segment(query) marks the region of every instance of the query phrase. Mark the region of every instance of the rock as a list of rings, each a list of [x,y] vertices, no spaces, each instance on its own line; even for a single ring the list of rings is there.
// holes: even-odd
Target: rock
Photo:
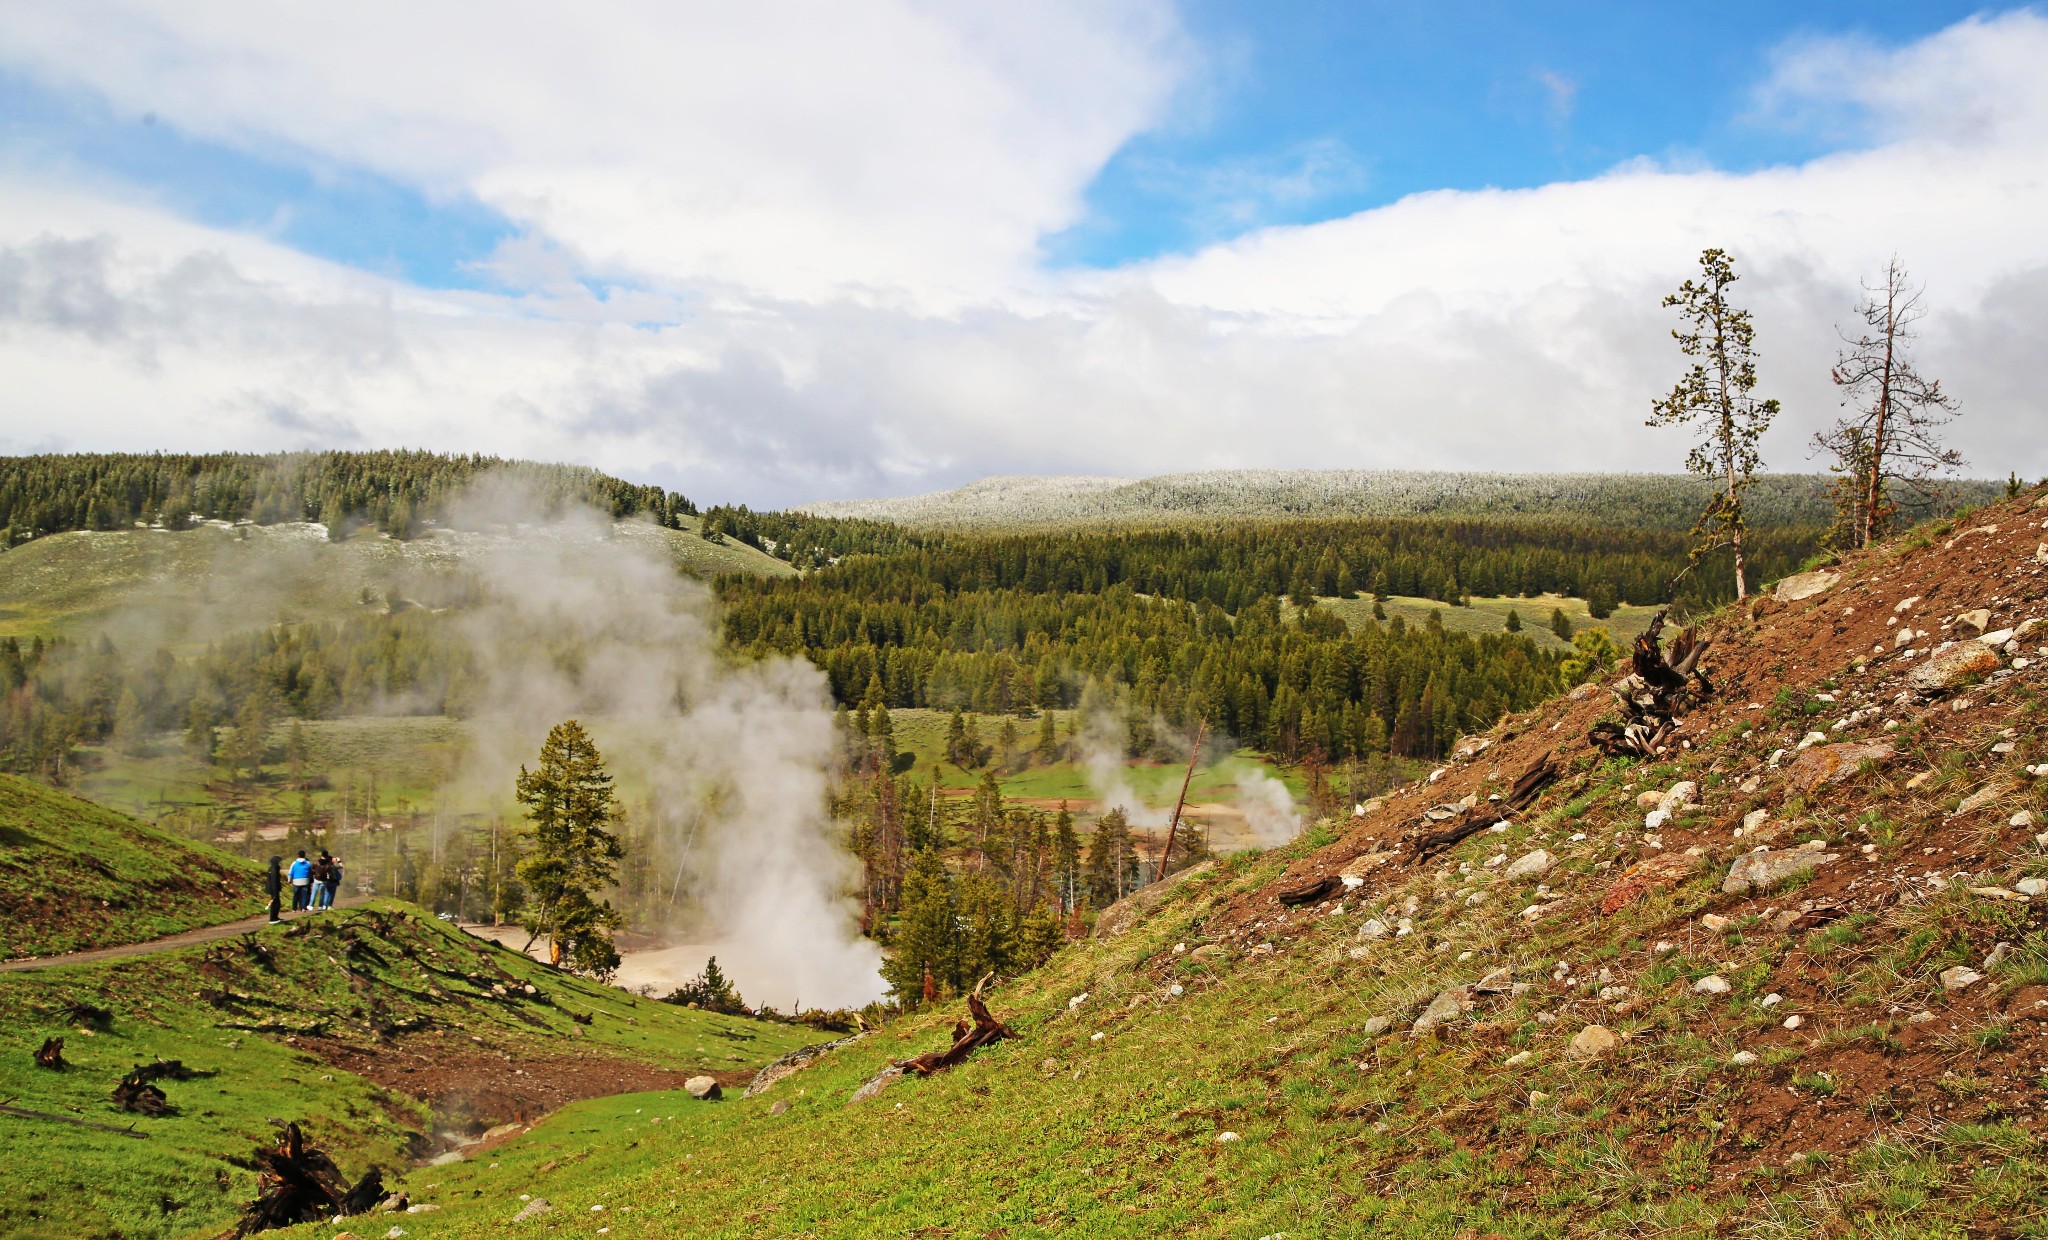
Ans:
[[[1218,1134],[1215,1139],[1216,1143],[1221,1144],[1233,1143],[1241,1139],[1239,1134],[1233,1131],[1225,1131]]]
[[[1683,809],[1696,803],[1698,788],[1696,781],[1685,780],[1677,783],[1661,797],[1657,807],[1669,815],[1674,815]]]
[[[1961,613],[1955,618],[1955,624],[1980,634],[1989,629],[1992,614],[1988,608],[1979,608]]]
[[[1788,1030],[1795,1030],[1803,1025],[1804,1021],[1803,1016],[1795,1014],[1787,1017],[1782,1023],[1782,1027]]]
[[[1572,1039],[1569,1046],[1570,1053],[1575,1059],[1590,1060],[1602,1058],[1613,1053],[1620,1046],[1620,1039],[1609,1029],[1602,1025],[1595,1024],[1584,1027]]]
[[[1977,639],[1982,644],[1993,649],[2002,647],[2014,639],[2017,630],[2010,627],[1981,634]]]
[[[1473,993],[1481,995],[1490,995],[1508,993],[1513,986],[1511,970],[1507,968],[1499,968],[1485,975],[1471,987]]]
[[[1603,915],[1611,914],[1638,901],[1653,891],[1672,887],[1697,873],[1703,866],[1700,858],[1684,853],[1666,853],[1651,858],[1630,867],[1620,876],[1602,899],[1600,909]]]
[[[1983,964],[1983,970],[1987,973],[1996,969],[2009,957],[2013,949],[2010,942],[1999,941],[1987,956]]]
[[[2032,897],[2048,895],[2048,879],[2036,877],[2029,877],[2018,880],[2015,884],[2015,889],[2022,894]]]
[[[1741,1067],[1754,1065],[1759,1061],[1759,1057],[1753,1052],[1742,1050],[1731,1056],[1729,1061],[1731,1065]]]
[[[1746,814],[1743,819],[1738,834],[1747,834],[1752,833],[1762,826],[1769,818],[1769,809],[1756,809]]]
[[[2031,811],[2022,810],[2012,815],[2008,822],[2009,826],[2019,828],[2031,828],[2035,823],[2035,817]]]
[[[1668,823],[1672,814],[1667,810],[1660,808],[1651,811],[1645,818],[1643,826],[1647,832],[1656,832]]]
[[[1969,678],[1987,675],[1999,669],[2001,661],[1997,653],[1977,642],[1963,642],[1937,651],[1906,676],[1906,687],[1922,694],[1932,695],[1959,688]]]
[[[1535,1107],[1548,1100],[1549,1095],[1542,1091],[1531,1091],[1528,1096],[1528,1106]]]
[[[1123,934],[1143,920],[1177,887],[1191,879],[1214,872],[1214,861],[1205,861],[1174,873],[1163,881],[1152,883],[1104,909],[1098,917],[1093,933],[1094,938],[1113,939]]]
[[[1361,1027],[1362,1032],[1369,1037],[1376,1037],[1385,1033],[1391,1026],[1392,1022],[1390,1018],[1384,1015],[1376,1015],[1367,1019]]]
[[[1965,989],[1981,980],[1983,975],[1976,970],[1965,966],[1953,966],[1940,972],[1937,977],[1945,990],[1956,991]]]
[[[526,1222],[552,1211],[553,1208],[546,1198],[536,1197],[517,1213],[510,1221],[515,1224]]]
[[[1809,791],[1825,784],[1838,783],[1853,775],[1866,762],[1881,764],[1895,756],[1895,747],[1889,742],[1854,743],[1848,742],[1815,746],[1800,753],[1787,770],[1787,780],[1797,791]]]
[[[1920,1024],[1932,1022],[1936,1019],[1935,1014],[1927,1010],[1922,1010],[1913,1014],[1906,1019],[1908,1024]]]
[[[1770,890],[1790,878],[1839,859],[1838,855],[1803,847],[1783,850],[1761,850],[1743,855],[1733,865],[1721,888],[1725,894],[1746,895]]]
[[[1356,937],[1363,939],[1376,939],[1385,937],[1391,933],[1391,928],[1377,918],[1373,918],[1366,921],[1360,928]]]
[[[707,1075],[700,1075],[689,1078],[684,1085],[685,1091],[698,1100],[705,1101],[719,1100],[722,1096],[722,1089],[715,1079]]]
[[[1567,698],[1572,701],[1583,701],[1596,695],[1599,691],[1599,686],[1590,683],[1577,685],[1567,694]]]
[[[770,1112],[771,1116],[779,1116],[787,1112],[791,1106],[787,1099],[777,1100],[771,1107]]]
[[[1833,588],[1840,580],[1839,574],[1824,569],[1811,572],[1795,574],[1779,580],[1771,594],[1776,601],[1783,603],[1795,602],[1821,594]]]
[[[1760,1006],[1767,1009],[1778,1005],[1783,1002],[1783,998],[1782,994],[1774,992],[1765,996],[1760,1002]]]
[[[1355,858],[1340,871],[1339,878],[1347,889],[1354,889],[1363,885],[1368,875],[1395,859],[1398,854],[1390,851],[1373,851]]]
[[[1660,791],[1653,789],[1641,792],[1636,796],[1635,801],[1636,807],[1645,811],[1657,808],[1665,795]]]
[[[1705,995],[1723,995],[1732,991],[1732,985],[1726,978],[1718,974],[1711,974],[1696,981],[1691,988],[1694,992]]]
[[[1418,1036],[1430,1032],[1446,1021],[1454,1019],[1473,1007],[1470,989],[1461,986],[1440,991],[1418,1017],[1411,1028],[1411,1035]]]
[[[1503,1066],[1510,1067],[1520,1066],[1534,1060],[1533,1052],[1524,1050],[1509,1057],[1503,1061]]]
[[[2014,792],[2014,786],[2002,779],[1995,779],[1960,802],[1954,812],[1954,816],[1964,815],[1986,806]]]
[[[1983,897],[2011,902],[2028,902],[2029,897],[2022,893],[1997,886],[1974,886],[1968,889],[1970,893]]]
[[[1720,914],[1710,913],[1702,915],[1700,920],[1703,927],[1711,931],[1724,931],[1732,925],[1732,919]]]

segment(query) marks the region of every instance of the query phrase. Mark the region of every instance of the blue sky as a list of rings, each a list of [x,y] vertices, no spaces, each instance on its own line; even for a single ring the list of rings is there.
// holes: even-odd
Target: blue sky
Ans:
[[[1977,11],[1963,3],[1729,2],[1708,6],[1625,3],[1259,3],[1242,0],[1191,0],[1178,11],[1202,66],[1161,124],[1124,143],[1086,189],[1083,219],[1042,239],[1045,260],[1055,267],[1105,267],[1194,249],[1268,225],[1326,221],[1432,189],[1520,188],[1586,177],[1638,157],[1740,170],[1818,155],[1847,137],[1751,120],[1749,97],[1775,50],[1815,35],[1905,44]],[[193,136],[154,115],[0,69],[0,143],[19,164],[111,178],[202,224],[264,234],[310,254],[432,288],[490,287],[478,265],[520,228],[464,192],[435,193],[287,141],[219,142]]]
[[[1540,3],[1404,0],[1378,2],[1195,0],[1182,10],[1192,36],[1214,62],[1213,76],[1184,117],[1132,140],[1089,188],[1086,221],[1048,242],[1053,260],[1097,266],[1199,247],[1258,225],[1330,219],[1432,189],[1521,188],[1587,177],[1639,156],[1743,170],[1820,154],[1854,136],[1753,120],[1750,97],[1776,50],[1815,37],[1862,37],[1884,45],[1910,42],[1981,10],[1965,3],[1722,0],[1710,5],[1627,2]]]

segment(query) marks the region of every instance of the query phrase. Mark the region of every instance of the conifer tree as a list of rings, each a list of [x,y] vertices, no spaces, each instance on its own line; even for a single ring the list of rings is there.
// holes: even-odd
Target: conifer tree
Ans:
[[[544,933],[550,938],[550,963],[606,980],[620,963],[611,935],[624,921],[608,901],[596,902],[594,893],[614,882],[623,849],[612,829],[618,813],[611,780],[600,754],[581,725],[574,719],[555,725],[544,742],[536,768],[530,772],[522,765],[515,783],[515,798],[525,807],[528,823],[523,833],[529,848],[515,869],[530,898],[522,925],[529,931],[528,947]]]
[[[958,931],[952,879],[936,850],[922,849],[913,854],[904,877],[902,909],[892,936],[892,949],[881,970],[896,995],[910,1006],[917,1006],[926,974],[941,980],[955,976],[958,952]]]
[[[1749,312],[1730,303],[1727,289],[1738,279],[1730,255],[1719,248],[1702,251],[1700,279],[1688,279],[1662,302],[1664,308],[1678,308],[1683,327],[1672,330],[1684,356],[1695,359],[1668,395],[1653,402],[1650,427],[1703,423],[1703,435],[1687,455],[1688,470],[1716,481],[1716,494],[1696,523],[1687,572],[1708,554],[1724,546],[1732,548],[1736,599],[1747,597],[1746,523],[1742,500],[1760,460],[1757,444],[1780,408],[1776,399],[1758,400],[1754,329]]]

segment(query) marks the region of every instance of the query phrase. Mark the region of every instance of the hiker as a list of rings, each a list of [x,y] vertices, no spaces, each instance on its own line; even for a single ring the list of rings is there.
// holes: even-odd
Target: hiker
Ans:
[[[312,864],[310,872],[311,888],[308,905],[311,910],[316,911],[328,906],[330,902],[330,887],[332,879],[332,862],[330,856],[323,850],[318,859]]]
[[[292,907],[293,911],[302,911],[307,908],[311,881],[311,865],[306,856],[304,850],[299,850],[289,869],[289,878],[293,888]]]
[[[332,908],[343,878],[343,865],[339,856],[330,858],[330,881],[325,893],[325,907]]]
[[[272,924],[281,923],[280,900],[283,883],[281,868],[282,861],[281,857],[274,855],[270,858],[266,880],[266,889],[269,897],[268,918]]]

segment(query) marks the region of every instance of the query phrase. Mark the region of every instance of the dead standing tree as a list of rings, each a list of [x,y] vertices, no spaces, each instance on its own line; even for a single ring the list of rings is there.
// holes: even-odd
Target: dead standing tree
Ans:
[[[1758,400],[1753,396],[1757,381],[1754,329],[1749,312],[1731,304],[1726,290],[1738,279],[1729,254],[1711,247],[1700,254],[1701,277],[1687,280],[1661,304],[1678,308],[1685,327],[1671,332],[1692,364],[1667,396],[1654,402],[1648,425],[1655,427],[1705,422],[1702,438],[1689,452],[1686,464],[1690,472],[1715,480],[1717,491],[1692,530],[1694,544],[1681,580],[1706,556],[1723,547],[1732,547],[1736,598],[1747,597],[1743,496],[1760,461],[1757,443],[1780,408],[1776,399]]]
[[[1677,633],[1667,653],[1659,640],[1667,612],[1659,610],[1633,644],[1630,673],[1609,689],[1623,711],[1623,720],[1597,722],[1588,732],[1588,741],[1609,757],[1633,755],[1650,759],[1662,751],[1681,724],[1677,714],[1688,705],[1711,694],[1712,684],[1698,664],[1711,643],[1690,626]]]
[[[1964,462],[1959,452],[1941,445],[1937,432],[1956,415],[1957,402],[1941,390],[1940,382],[1920,376],[1906,353],[1917,322],[1927,313],[1920,302],[1925,289],[1914,287],[1895,255],[1876,286],[1867,285],[1858,312],[1867,326],[1858,336],[1849,336],[1830,373],[1850,411],[1813,439],[1815,449],[1832,455],[1838,477],[1836,526],[1831,533],[1844,548],[1860,548],[1884,536],[1898,507],[1886,484],[1897,481],[1925,494],[1934,475],[1954,470]]]

